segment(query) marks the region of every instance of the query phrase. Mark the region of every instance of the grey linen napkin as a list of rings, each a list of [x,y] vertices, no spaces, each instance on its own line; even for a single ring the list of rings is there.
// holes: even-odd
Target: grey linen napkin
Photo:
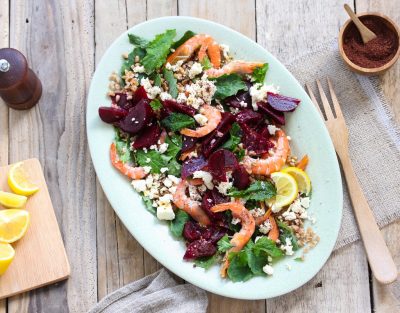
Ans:
[[[343,112],[349,130],[350,154],[356,174],[369,204],[380,227],[384,226],[400,217],[400,131],[396,125],[391,111],[379,86],[379,81],[375,78],[369,78],[355,74],[349,70],[340,57],[337,47],[337,41],[320,46],[310,53],[289,62],[287,67],[303,86],[307,83],[314,87],[314,95],[319,95],[316,89],[315,80],[318,79],[325,84],[324,89],[329,98],[329,93],[326,83],[326,77],[330,77]],[[343,216],[341,230],[336,244],[335,249],[360,239],[360,235],[354,217],[343,174],[344,199]]]
[[[164,268],[157,272],[127,285],[108,295],[87,313],[156,313],[180,313],[193,312],[199,313],[206,312],[208,303],[207,295],[205,291],[190,284],[178,284]]]

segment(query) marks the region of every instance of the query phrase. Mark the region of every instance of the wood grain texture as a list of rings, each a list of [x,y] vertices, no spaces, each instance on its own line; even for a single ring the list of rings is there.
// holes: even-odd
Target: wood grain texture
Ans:
[[[29,111],[18,112],[10,110],[10,162],[32,157],[38,157],[42,163],[59,224],[61,229],[68,255],[71,260],[72,279],[65,283],[60,283],[50,288],[42,288],[21,297],[14,297],[9,300],[8,312],[84,312],[95,303],[97,299],[95,182],[93,170],[88,152],[85,129],[85,110],[86,94],[94,64],[93,3],[89,1],[54,2],[49,0],[19,1],[11,1],[11,45],[25,54],[32,69],[37,73],[43,84],[43,95],[38,105]]]
[[[336,37],[340,26],[346,19],[346,14],[342,7],[343,3],[338,1],[288,1],[257,0],[257,26],[258,42],[265,47],[279,59],[284,62],[314,48],[319,45]],[[293,293],[267,301],[267,312],[310,312],[310,308],[314,312],[370,312],[369,282],[367,262],[361,245],[358,243],[340,250],[333,254],[324,267],[309,284]],[[318,24],[318,32],[314,29]]]

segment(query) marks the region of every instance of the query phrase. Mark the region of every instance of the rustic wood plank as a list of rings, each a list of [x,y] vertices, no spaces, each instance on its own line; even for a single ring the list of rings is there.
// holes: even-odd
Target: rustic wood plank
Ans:
[[[232,28],[244,34],[253,39],[256,39],[255,6],[255,1],[251,0],[239,0],[235,1],[235,5],[226,5],[227,1],[219,0],[193,1],[186,0],[179,0],[179,14],[203,18],[215,21]],[[209,293],[209,312],[265,312],[265,300],[255,301],[246,301],[227,298],[219,296]]]
[[[71,261],[72,278],[66,283],[61,283],[10,299],[8,312],[80,312],[88,310],[96,301],[97,290],[96,281],[96,228],[95,185],[94,174],[88,151],[85,129],[85,107],[86,95],[94,62],[93,1],[70,1],[66,3],[38,0],[26,2],[18,0],[11,2],[11,46],[21,50],[27,57],[30,65],[43,82],[43,93],[40,103],[34,108],[28,111],[17,112],[10,109],[10,134],[9,141],[11,162],[31,157],[38,157],[42,163],[59,224],[61,229],[68,255]]]
[[[381,285],[374,280],[372,280],[374,312],[381,313],[396,313],[400,312],[400,296],[399,281],[387,286]],[[398,125],[400,125],[400,87],[398,82],[400,75],[400,63],[398,63],[386,73],[380,77],[381,84],[383,91],[389,102],[394,113]],[[392,1],[378,0],[356,0],[356,12],[363,12],[368,11],[379,12],[385,14],[395,21],[399,26],[400,22],[400,12],[398,9],[398,3]],[[399,235],[400,229],[400,222],[396,222],[387,226],[382,230],[384,237],[389,249],[392,253],[397,267],[400,268],[400,256],[398,252],[400,249]]]
[[[309,0],[300,2],[296,1],[284,1],[258,0],[257,5],[257,26],[258,42],[268,49],[284,62],[320,44],[330,40],[337,36],[340,25],[346,18],[342,5],[342,1],[316,1]],[[310,312],[310,308],[316,312],[370,312],[368,269],[365,255],[360,243],[344,248],[333,254],[325,266],[310,283],[291,294],[267,301],[267,312]],[[314,29],[318,24],[318,32]]]

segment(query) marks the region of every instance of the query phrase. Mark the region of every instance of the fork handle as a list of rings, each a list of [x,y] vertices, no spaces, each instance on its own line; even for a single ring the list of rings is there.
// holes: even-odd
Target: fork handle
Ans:
[[[341,159],[340,157],[342,165],[355,215],[368,259],[372,272],[377,281],[383,284],[388,284],[393,282],[397,279],[398,273],[397,269],[390,252],[379,229],[371,209],[368,204],[354,171],[350,158],[347,156]]]

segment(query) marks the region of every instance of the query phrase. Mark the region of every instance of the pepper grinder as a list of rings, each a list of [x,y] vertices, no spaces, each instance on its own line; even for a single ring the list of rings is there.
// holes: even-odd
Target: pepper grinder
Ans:
[[[40,99],[42,92],[42,86],[40,80],[32,70],[28,66],[27,61],[24,55],[16,49],[8,48],[0,49],[0,96],[10,108],[18,110],[24,110],[32,108]]]

